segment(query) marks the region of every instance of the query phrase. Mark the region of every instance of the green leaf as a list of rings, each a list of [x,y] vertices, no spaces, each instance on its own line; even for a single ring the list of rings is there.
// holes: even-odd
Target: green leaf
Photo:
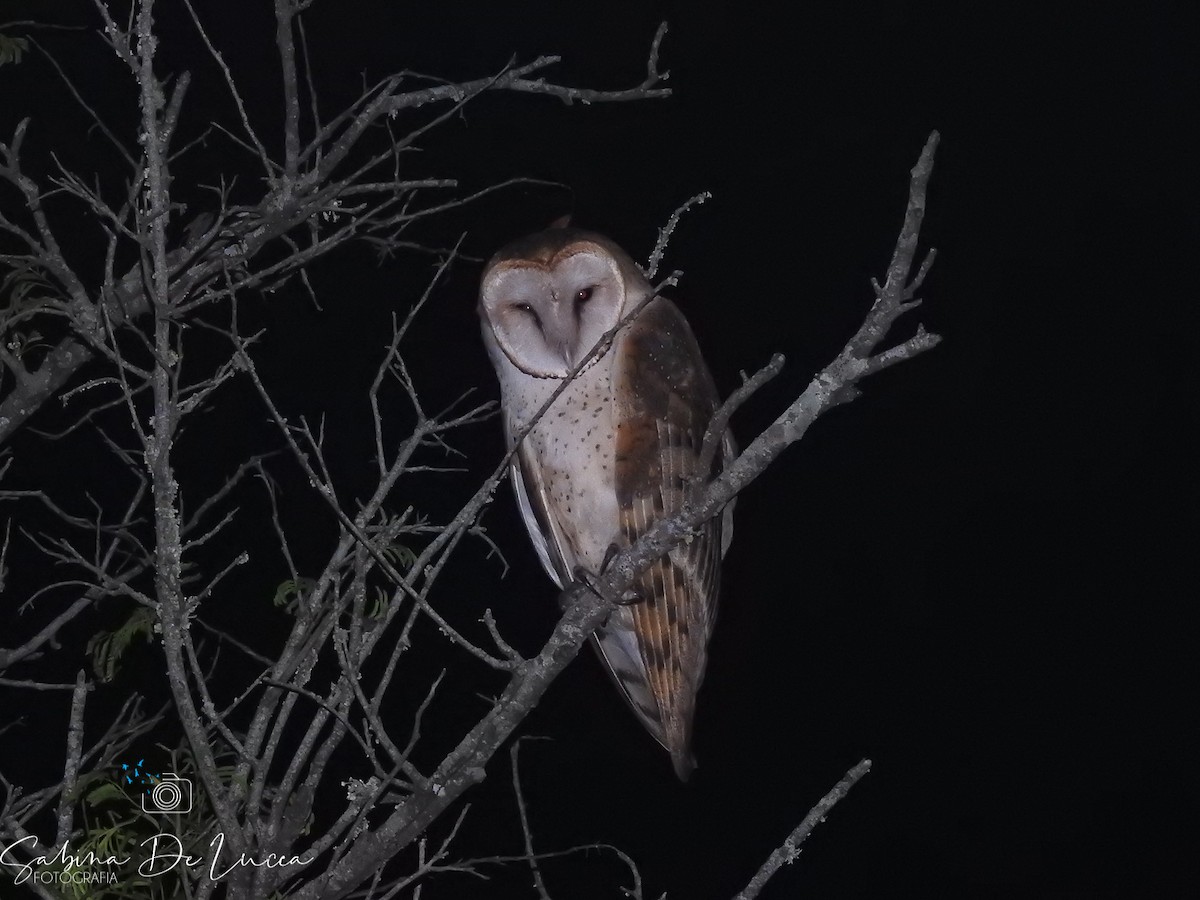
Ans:
[[[109,682],[114,678],[122,658],[135,639],[141,637],[147,640],[152,639],[156,619],[154,611],[144,607],[138,607],[123,624],[113,631],[94,635],[88,642],[87,651],[91,656],[95,673],[103,682]]]
[[[9,63],[19,63],[24,53],[28,51],[29,46],[27,38],[15,37],[9,37],[0,33],[0,66]]]
[[[85,800],[90,805],[97,806],[105,802],[120,801],[127,801],[128,796],[124,790],[113,782],[108,781],[87,792]]]
[[[274,605],[278,607],[286,607],[290,610],[294,608],[295,603],[304,592],[311,591],[316,585],[316,581],[305,577],[301,577],[294,580],[286,580],[280,584],[273,598]]]

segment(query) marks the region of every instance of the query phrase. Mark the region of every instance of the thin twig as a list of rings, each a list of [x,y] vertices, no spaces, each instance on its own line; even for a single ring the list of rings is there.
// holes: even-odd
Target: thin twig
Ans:
[[[645,273],[648,281],[655,278],[668,244],[682,216],[692,207],[703,203],[712,197],[711,192],[706,191],[692,197],[686,201],[673,212],[664,226],[659,230],[655,245],[649,257]]]
[[[534,885],[540,900],[552,900],[547,891],[544,882],[533,846],[532,835],[528,820],[528,815],[521,785],[518,758],[521,740],[517,739],[510,748],[511,771],[513,787],[518,809],[525,849],[532,875]]]
[[[743,374],[743,384],[736,389],[713,415],[706,429],[697,470],[705,478],[711,473],[715,455],[723,440],[733,414],[758,390],[781,372],[785,363],[783,354],[775,353],[767,365],[747,379]]]
[[[799,855],[801,846],[817,825],[823,822],[829,812],[871,768],[872,760],[864,759],[850,769],[840,781],[823,797],[810,810],[801,822],[763,864],[744,889],[736,895],[732,900],[754,900],[768,881],[782,865],[792,863]]]

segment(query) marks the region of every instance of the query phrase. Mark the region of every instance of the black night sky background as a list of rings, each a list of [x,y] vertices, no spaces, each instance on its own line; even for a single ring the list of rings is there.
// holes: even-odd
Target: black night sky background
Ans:
[[[732,897],[811,806],[861,757],[875,766],[761,896],[1159,897],[1191,895],[1198,883],[1194,616],[1197,519],[1196,192],[1197,25],[1187,4],[1082,5],[796,4],[790,19],[735,2],[322,2],[305,19],[322,102],[332,111],[381,74],[405,68],[450,79],[475,78],[547,52],[564,57],[551,74],[562,83],[612,89],[638,83],[657,23],[671,24],[661,52],[675,95],[664,101],[567,107],[546,97],[487,95],[423,140],[412,171],[458,178],[465,193],[516,175],[560,183],[511,187],[429,225],[418,237],[480,257],[567,212],[644,260],[671,211],[700,190],[713,192],[676,230],[664,267],[685,273],[672,294],[690,320],[723,394],[780,351],[788,367],[733,420],[742,444],[764,429],[854,332],[892,253],[913,165],[930,130],[942,133],[921,242],[939,252],[919,309],[896,326],[901,339],[920,322],[944,338],[938,349],[866,381],[862,398],[829,413],[740,499],[696,731],[697,774],[684,786],[617,696],[590,650],[572,664],[524,726],[523,782],[539,850],[604,841],[638,861],[649,897]],[[406,311],[434,271],[428,255],[378,261],[364,249],[326,258],[309,272],[324,310],[295,290],[248,304],[247,317],[269,329],[259,360],[289,415],[325,413],[330,456],[349,499],[369,484],[372,447],[364,397],[393,313]],[[541,572],[506,487],[484,519],[511,568],[468,545],[436,601],[464,622],[490,607],[514,644],[531,653],[554,625],[556,591]],[[474,316],[480,264],[462,262],[435,293],[406,356],[429,408],[467,391],[499,397]],[[0,71],[0,137],[32,115],[27,160],[56,151],[67,165],[98,172],[113,159],[38,53]],[[245,0],[198,4],[268,134],[276,127],[278,84],[269,3]],[[286,572],[260,526],[263,504],[247,498],[241,538],[253,561],[213,603],[212,615],[267,651],[280,614],[268,601]],[[242,453],[279,443],[245,386],[230,391],[217,429],[180,446],[184,492],[213,490]],[[133,84],[92,33],[36,32],[100,111],[128,129],[135,114]],[[26,714],[29,725],[0,735],[0,772],[55,771],[66,699],[0,690],[4,721]],[[176,3],[162,0],[163,65],[194,71],[190,129],[232,114],[217,74]],[[111,458],[18,436],[13,484],[75,491],[105,480]],[[504,752],[475,793],[461,840],[464,854],[518,852],[520,839]],[[458,435],[469,472],[413,481],[403,502],[445,517],[503,453],[498,421]],[[471,660],[456,656],[426,728],[443,752],[480,714],[498,683]],[[617,897],[622,867],[594,853],[547,868],[555,897]],[[294,471],[282,476],[299,553],[316,561],[337,525]],[[486,882],[453,875],[431,881],[423,897],[534,897],[519,866]],[[0,2],[0,22],[28,18],[96,26],[91,3]],[[32,591],[32,548],[14,542],[0,628],[21,632],[14,608]],[[246,155],[211,138],[178,176],[200,180],[247,169]],[[431,638],[430,654],[399,692],[397,722],[448,658]],[[158,649],[144,647],[125,676],[141,684],[159,670]],[[55,403],[36,424],[47,428],[68,414]]]

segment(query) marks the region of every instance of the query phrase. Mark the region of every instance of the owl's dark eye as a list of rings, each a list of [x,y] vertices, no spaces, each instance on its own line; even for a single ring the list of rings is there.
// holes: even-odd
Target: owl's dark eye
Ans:
[[[542,326],[541,318],[536,309],[530,304],[526,302],[517,302],[510,305],[510,308],[524,314],[532,316],[535,325],[541,330]]]
[[[575,298],[576,302],[580,304],[585,303],[593,297],[594,287],[590,286],[578,291]]]

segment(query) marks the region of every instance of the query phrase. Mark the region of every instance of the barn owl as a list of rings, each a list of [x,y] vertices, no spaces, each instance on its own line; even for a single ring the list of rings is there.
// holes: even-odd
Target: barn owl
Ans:
[[[581,371],[517,446],[510,471],[520,511],[541,564],[560,589],[575,581],[577,571],[600,573],[613,553],[635,542],[656,520],[675,514],[735,453],[728,433],[712,472],[699,472],[701,444],[719,398],[686,319],[669,299],[654,297],[595,360]],[[571,228],[554,227],[506,245],[488,262],[482,277],[479,306],[484,341],[501,386],[504,425],[510,451],[542,405],[609,330],[653,295],[653,288],[631,258],[607,237]],[[732,535],[731,506],[686,544],[670,552],[640,576],[633,603],[618,608],[592,639],[597,652],[639,720],[670,754],[677,775],[685,781],[694,767],[690,746],[696,695],[702,681],[717,605],[721,561]]]

